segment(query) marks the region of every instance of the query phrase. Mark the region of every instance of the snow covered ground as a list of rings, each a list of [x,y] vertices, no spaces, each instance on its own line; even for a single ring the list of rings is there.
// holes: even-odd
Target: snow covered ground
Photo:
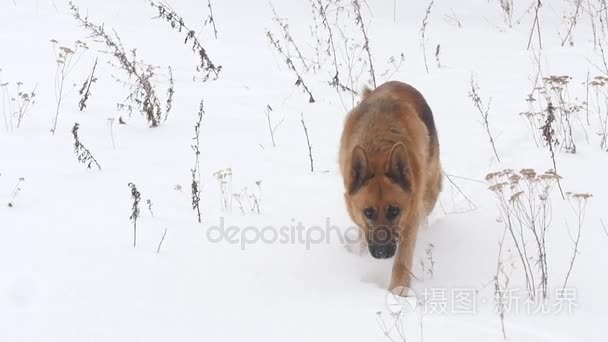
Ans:
[[[501,291],[508,300],[503,325],[509,341],[606,341],[608,236],[601,222],[606,222],[608,154],[600,148],[603,119],[608,112],[602,86],[587,86],[595,76],[607,76],[602,57],[608,30],[600,1],[545,0],[539,11],[542,51],[535,30],[529,51],[527,46],[534,20],[536,0],[515,1],[510,26],[498,0],[435,1],[431,7],[424,35],[428,72],[425,68],[420,32],[429,1],[360,1],[378,84],[392,78],[410,83],[423,92],[435,114],[440,139],[442,163],[453,184],[446,179],[440,202],[420,236],[413,288],[420,305],[412,312],[386,292],[392,263],[352,253],[352,225],[344,207],[342,182],[336,163],[343,118],[356,100],[328,85],[335,73],[333,56],[325,54],[327,31],[308,1],[212,0],[217,40],[211,24],[203,25],[210,12],[206,1],[166,1],[197,34],[212,60],[223,68],[217,80],[193,79],[197,57],[183,41],[186,33],[173,30],[146,1],[75,1],[83,16],[118,33],[126,49],[137,49],[137,57],[157,67],[155,83],[162,99],[169,84],[168,65],[175,77],[173,108],[166,122],[152,129],[140,113],[127,114],[116,109],[129,92],[111,76],[127,79],[114,60],[72,16],[67,3],[61,0],[0,0],[0,75],[2,106],[0,110],[0,247],[0,341],[312,341],[316,340],[503,341],[495,288],[499,247],[505,225],[484,176],[497,170],[531,168],[541,172],[554,167],[548,147],[534,141],[528,121],[520,113],[531,110],[527,98],[536,82],[540,63],[542,76],[570,75],[566,103],[581,105],[570,117],[577,152],[571,155],[556,145],[556,161],[564,192],[594,194],[586,202],[575,262],[563,292],[578,233],[577,199],[563,200],[557,187],[551,193],[550,227],[546,239],[549,298],[544,307],[527,300],[524,271],[509,237],[504,241],[502,262],[511,282]],[[336,56],[343,83],[351,69],[355,91],[370,83],[368,59],[350,1],[326,1],[328,21],[333,30]],[[55,134],[50,133],[56,112],[56,47],[72,47],[77,39],[89,45],[68,75]],[[273,9],[286,23],[308,66],[307,72],[293,46],[285,48],[314,97],[314,104],[295,82],[297,77],[269,42],[266,29],[284,44],[282,29],[273,18]],[[200,100],[205,100],[200,139],[201,208],[203,223],[198,223],[191,205],[194,127]],[[19,83],[28,91],[35,88],[35,102],[18,127],[9,105]],[[495,156],[482,120],[469,95],[472,74],[485,107],[489,102],[489,121],[500,162]],[[78,121],[80,139],[103,167],[88,169],[76,159],[71,129]],[[133,248],[130,181],[141,191],[141,216],[138,222],[137,243]],[[98,57],[99,63],[86,110],[78,111],[79,90]],[[307,124],[315,170],[311,173],[308,147],[301,119]],[[223,192],[215,173],[230,169]],[[268,105],[275,130],[273,147],[266,114]],[[538,275],[538,261],[531,255],[532,270]],[[578,19],[567,37],[573,15]]]

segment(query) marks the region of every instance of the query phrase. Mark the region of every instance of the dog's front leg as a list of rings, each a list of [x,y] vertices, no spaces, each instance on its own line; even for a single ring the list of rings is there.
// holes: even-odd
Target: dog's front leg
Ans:
[[[389,290],[390,290],[394,293],[405,296],[408,288],[409,288],[411,279],[413,275],[412,272],[413,258],[415,247],[418,230],[418,225],[411,227],[407,227],[399,240],[399,244],[396,257],[394,261],[390,286]]]

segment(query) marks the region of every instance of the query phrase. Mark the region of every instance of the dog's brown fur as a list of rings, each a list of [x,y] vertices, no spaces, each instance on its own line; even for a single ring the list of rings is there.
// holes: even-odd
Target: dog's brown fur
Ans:
[[[437,134],[431,110],[422,95],[412,86],[400,82],[392,81],[383,84],[372,91],[368,89],[364,90],[362,100],[347,116],[341,141],[340,156],[340,166],[346,191],[345,198],[348,211],[351,218],[361,229],[362,235],[372,251],[372,244],[377,244],[374,235],[379,232],[379,227],[388,227],[396,255],[393,267],[390,288],[394,290],[402,286],[406,287],[410,285],[412,262],[416,239],[419,226],[432,210],[441,189],[442,173],[439,158],[439,146]],[[400,208],[398,217],[389,213],[389,208]],[[364,211],[369,208],[373,209],[374,214],[367,218]],[[393,249],[380,257],[384,258],[395,253]]]

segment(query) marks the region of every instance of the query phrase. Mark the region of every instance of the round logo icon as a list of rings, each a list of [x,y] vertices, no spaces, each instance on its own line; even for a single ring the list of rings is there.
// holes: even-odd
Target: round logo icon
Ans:
[[[418,304],[417,296],[415,292],[410,288],[403,286],[399,286],[388,292],[386,300],[387,307],[391,313],[401,315],[407,315],[416,311]]]

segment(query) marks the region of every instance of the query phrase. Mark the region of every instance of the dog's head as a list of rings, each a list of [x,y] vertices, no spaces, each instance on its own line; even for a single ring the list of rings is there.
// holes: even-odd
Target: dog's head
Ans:
[[[393,146],[388,154],[380,153],[368,154],[362,146],[356,146],[352,151],[350,167],[350,172],[347,176],[347,186],[345,197],[348,210],[351,217],[361,230],[361,234],[366,238],[371,255],[375,258],[381,259],[390,258],[395,254],[398,242],[411,208],[412,196],[412,184],[411,169],[405,145],[402,143],[398,143]]]

